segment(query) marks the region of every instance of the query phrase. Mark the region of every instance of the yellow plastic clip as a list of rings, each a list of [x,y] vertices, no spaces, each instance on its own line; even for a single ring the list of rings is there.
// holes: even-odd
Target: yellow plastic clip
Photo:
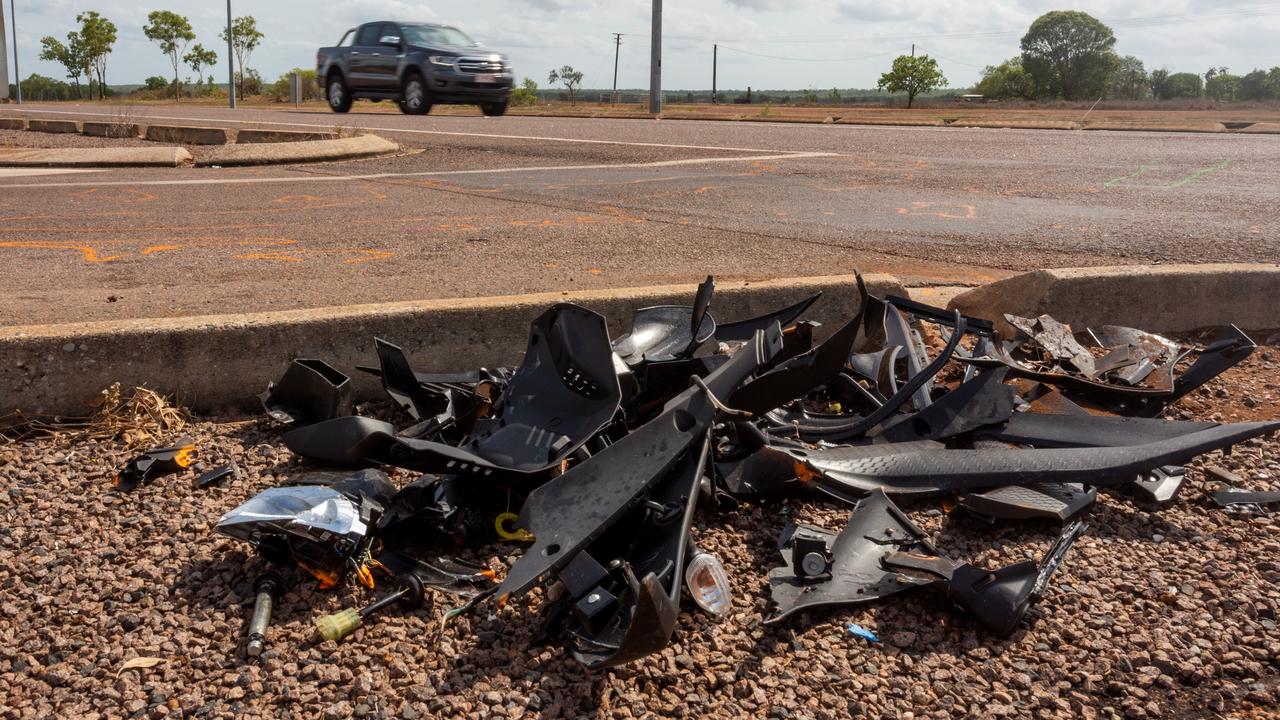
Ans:
[[[514,527],[514,523],[519,519],[516,513],[506,512],[497,516],[494,523],[495,529],[499,537],[506,540],[511,540],[525,542],[535,542],[535,537],[526,530]],[[511,529],[507,527],[508,522],[512,524]]]

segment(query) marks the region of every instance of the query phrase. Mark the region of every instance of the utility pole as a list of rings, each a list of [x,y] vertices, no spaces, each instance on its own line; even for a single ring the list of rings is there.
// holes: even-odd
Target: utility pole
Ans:
[[[622,33],[613,33],[615,40],[615,59],[613,79],[613,91],[611,97],[611,104],[616,103],[617,101],[617,84],[618,62]]]
[[[10,19],[13,41],[13,62],[14,70],[13,75],[16,94],[15,99],[17,104],[22,104],[21,80],[19,67],[16,22],[16,10],[14,0],[10,0]],[[7,97],[7,74],[3,70],[5,58],[4,47],[4,36],[3,9],[0,5],[0,76],[6,84],[4,90]]]
[[[712,89],[712,103],[715,104],[718,102],[717,89],[717,71],[718,49],[718,44],[713,44],[713,66]]]
[[[4,9],[2,4],[0,4],[0,101],[9,99],[9,80],[7,64],[7,36],[4,15]]]
[[[235,56],[233,50],[233,26],[231,0],[227,0],[227,53],[229,68],[229,83],[228,87],[229,101],[229,107],[234,110],[237,106],[235,82]]]
[[[650,91],[649,92],[649,111],[651,115],[660,114],[662,109],[661,70],[662,4],[662,0],[651,0],[652,6]]]
[[[916,44],[912,43],[911,48],[911,55],[914,59],[915,55],[915,45]]]

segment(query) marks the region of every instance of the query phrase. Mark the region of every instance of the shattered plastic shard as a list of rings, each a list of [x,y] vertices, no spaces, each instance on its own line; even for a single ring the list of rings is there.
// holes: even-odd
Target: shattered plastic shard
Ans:
[[[251,542],[255,532],[267,529],[313,538],[325,534],[359,538],[365,535],[367,527],[361,520],[356,504],[341,493],[329,487],[313,486],[296,486],[267,489],[221,517],[215,527],[218,531],[235,538]]]

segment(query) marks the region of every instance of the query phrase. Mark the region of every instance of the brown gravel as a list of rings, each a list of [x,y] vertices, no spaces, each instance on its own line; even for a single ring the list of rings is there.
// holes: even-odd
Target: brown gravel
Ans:
[[[862,607],[807,613],[778,628],[760,625],[770,610],[765,573],[778,562],[776,535],[789,518],[840,529],[848,508],[799,499],[717,515],[705,510],[697,519],[697,543],[724,559],[734,583],[735,613],[721,623],[693,610],[681,615],[674,644],[658,655],[604,674],[585,671],[556,646],[532,646],[538,594],[452,622],[441,634],[438,628],[447,599],[428,612],[386,615],[338,645],[311,639],[313,618],[367,600],[365,591],[318,592],[305,582],[279,603],[268,651],[257,663],[244,661],[242,642],[257,562],[242,544],[210,533],[219,514],[301,468],[264,423],[202,424],[193,427],[206,467],[235,460],[242,475],[208,491],[194,490],[191,474],[165,477],[126,496],[109,491],[110,477],[129,458],[116,443],[90,442],[67,448],[49,440],[0,444],[0,486],[9,497],[0,514],[0,718],[91,717],[731,717],[839,718],[844,717],[1264,717],[1280,703],[1280,514],[1238,515],[1221,512],[1206,497],[1217,485],[1199,470],[1205,463],[1219,464],[1246,478],[1251,489],[1280,488],[1279,440],[1245,442],[1228,457],[1208,456],[1191,469],[1179,503],[1160,513],[1141,511],[1118,494],[1104,493],[1029,627],[1004,641],[991,639],[939,597],[922,592]],[[908,509],[946,553],[992,565],[1039,555],[1058,531],[1051,523],[986,524],[971,517],[945,514],[935,501]],[[1182,403],[1171,415],[1228,421],[1279,417],[1280,340],[1277,335],[1246,362]],[[496,545],[472,554],[501,568],[520,550]],[[876,631],[883,642],[871,645],[844,630],[851,621]],[[119,671],[134,657],[165,658],[156,668]]]
[[[94,148],[136,146],[153,147],[155,143],[137,138],[111,138],[83,135],[75,133],[49,133],[18,130],[0,130],[0,148],[48,148],[52,149],[71,148]]]

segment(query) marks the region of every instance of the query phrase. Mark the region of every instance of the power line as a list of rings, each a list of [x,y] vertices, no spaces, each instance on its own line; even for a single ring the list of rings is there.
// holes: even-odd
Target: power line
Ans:
[[[754,52],[719,44],[718,47],[722,49],[753,56],[761,57],[779,60],[807,62],[851,62],[877,58],[895,54],[899,51],[883,52],[859,57],[837,58],[788,57]]]

